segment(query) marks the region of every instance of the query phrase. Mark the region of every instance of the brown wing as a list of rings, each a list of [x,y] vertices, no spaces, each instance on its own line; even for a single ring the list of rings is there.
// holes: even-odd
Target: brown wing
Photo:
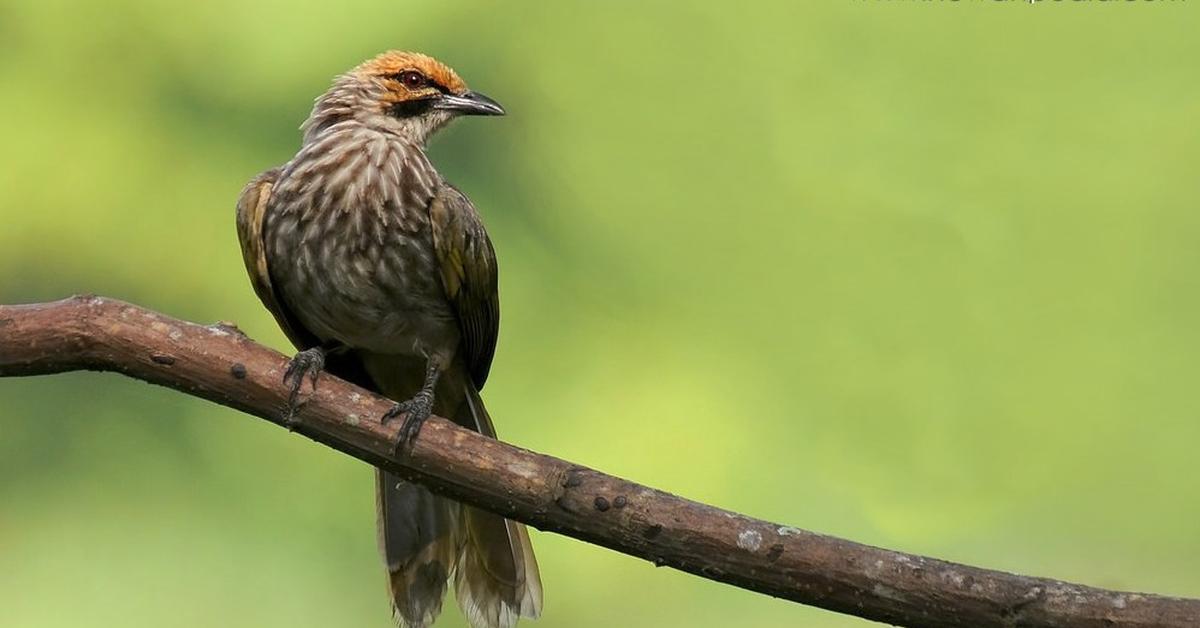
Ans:
[[[447,184],[441,187],[431,203],[431,220],[434,243],[446,294],[457,316],[462,340],[461,351],[472,379],[477,389],[482,389],[493,358],[499,326],[499,309],[497,285],[497,268],[495,254],[478,212],[467,198],[454,187]]]
[[[272,286],[263,239],[264,218],[273,186],[283,168],[274,168],[260,174],[249,182],[242,192],[237,205],[237,231],[245,265],[255,292],[293,344],[299,349],[307,349],[319,344],[319,339],[306,330],[284,306]]]

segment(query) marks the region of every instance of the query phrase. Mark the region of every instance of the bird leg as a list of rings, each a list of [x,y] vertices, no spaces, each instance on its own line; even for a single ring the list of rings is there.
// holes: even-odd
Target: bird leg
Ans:
[[[290,386],[289,398],[284,410],[283,417],[284,424],[291,429],[300,406],[300,390],[306,375],[310,378],[312,387],[315,391],[318,378],[324,369],[326,356],[346,348],[335,341],[319,346],[310,348],[298,353],[290,360],[283,377],[283,382]]]
[[[397,454],[404,450],[410,450],[423,423],[431,416],[432,412],[436,385],[440,376],[440,369],[436,360],[430,358],[427,362],[427,366],[424,383],[421,389],[410,399],[396,404],[381,417],[381,422],[385,424],[400,414],[406,414],[404,421],[398,432],[398,437],[393,449],[393,453]]]

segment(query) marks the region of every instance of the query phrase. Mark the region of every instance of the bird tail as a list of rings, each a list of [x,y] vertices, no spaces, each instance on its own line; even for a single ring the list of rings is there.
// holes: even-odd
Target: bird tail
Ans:
[[[390,473],[379,470],[377,492],[380,544],[387,566],[395,619],[402,628],[427,628],[439,614],[448,580],[453,575],[457,602],[473,628],[512,628],[520,617],[537,618],[542,608],[542,589],[538,568],[526,527],[502,517],[437,496]],[[488,436],[495,437],[494,428],[475,386],[466,378],[452,378],[461,381],[462,390],[438,390],[435,412]]]
[[[393,474],[376,469],[379,544],[386,564],[394,619],[401,628],[424,628],[429,627],[440,612],[447,584],[457,558],[457,521],[461,517],[458,503],[434,495],[421,486],[404,481]]]
[[[520,616],[535,619],[540,615],[542,607],[542,587],[539,570],[526,527],[521,524],[473,507],[461,506],[462,543],[455,575],[455,590],[458,604],[474,628],[512,627]],[[457,422],[465,424],[490,437],[495,437],[495,430],[475,386],[468,381],[465,385],[464,400],[454,417]]]

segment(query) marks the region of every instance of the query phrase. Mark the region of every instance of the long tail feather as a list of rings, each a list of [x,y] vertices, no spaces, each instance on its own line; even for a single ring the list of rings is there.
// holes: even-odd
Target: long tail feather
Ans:
[[[386,472],[379,472],[377,486],[380,546],[387,565],[395,618],[402,628],[427,628],[439,614],[448,580],[453,576],[458,603],[473,628],[512,628],[520,617],[537,618],[542,609],[542,590],[538,568],[526,527],[496,515],[442,498]],[[445,372],[435,398],[434,412],[493,438],[496,432],[475,386],[458,368]],[[420,364],[399,365],[394,356],[363,355],[370,377],[390,399],[404,399],[419,387]]]
[[[435,496],[423,487],[406,482],[391,473],[377,471],[377,498],[380,545],[386,564],[394,617],[402,628],[427,628],[440,612],[448,580],[454,570],[459,544],[457,530],[461,506],[455,502]]]
[[[539,570],[525,526],[488,512],[464,506],[462,510],[462,530],[463,544],[456,567],[455,590],[458,604],[474,628],[512,628],[519,617],[538,618],[542,607],[542,589]],[[476,389],[467,382],[465,399],[455,420],[464,424],[472,424],[483,434],[495,436],[494,428]]]

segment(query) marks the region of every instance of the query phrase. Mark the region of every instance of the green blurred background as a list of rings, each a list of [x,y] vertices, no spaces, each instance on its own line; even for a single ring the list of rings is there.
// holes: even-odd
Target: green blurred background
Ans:
[[[234,236],[233,204],[245,180],[293,155],[308,107],[335,74],[386,48],[420,49],[442,58],[511,111],[507,119],[462,121],[434,142],[433,161],[482,208],[501,260],[502,334],[486,398],[506,440],[752,515],[905,551],[1110,587],[1200,597],[1200,400],[1198,161],[1200,157],[1200,5],[1179,3],[628,2],[531,3],[26,1],[0,0],[0,303],[49,300],[84,291],[114,296],[197,321],[234,320],[253,337],[284,351],[289,346],[249,288]],[[375,537],[370,468],[237,412],[112,374],[0,381],[0,626],[102,626],[389,626]],[[547,593],[543,627],[861,625],[868,623],[722,586],[563,537],[534,533]],[[451,602],[440,626],[465,625]]]

